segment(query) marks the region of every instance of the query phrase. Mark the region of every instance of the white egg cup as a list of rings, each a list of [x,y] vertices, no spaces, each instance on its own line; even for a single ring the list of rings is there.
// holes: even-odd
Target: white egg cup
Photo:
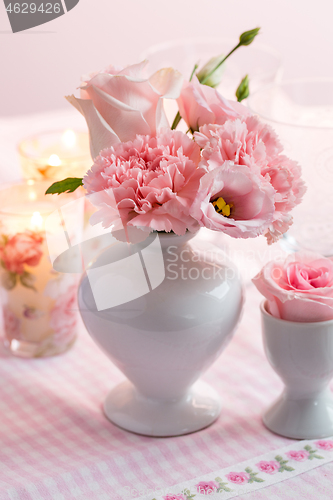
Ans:
[[[321,438],[333,435],[333,396],[328,384],[333,376],[333,320],[318,322],[292,322],[277,318],[267,312],[265,301],[261,306],[263,340],[265,352],[272,367],[285,384],[285,389],[279,397],[264,414],[263,421],[266,427],[275,433],[287,437],[297,439],[310,439]]]

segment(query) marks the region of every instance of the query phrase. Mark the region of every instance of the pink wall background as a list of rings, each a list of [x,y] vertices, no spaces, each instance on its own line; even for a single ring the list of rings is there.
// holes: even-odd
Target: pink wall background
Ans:
[[[26,32],[12,34],[3,2],[0,2],[0,115],[5,116],[30,113],[68,106],[62,96],[71,93],[78,84],[80,75],[113,63],[124,65],[136,62],[140,53],[151,44],[169,40],[197,36],[221,36],[237,38],[241,32],[259,26],[263,27],[260,42],[270,45],[281,52],[285,68],[285,78],[300,76],[333,76],[333,40],[332,36],[333,2],[329,0],[181,0],[80,0],[79,4],[67,14],[49,23]]]

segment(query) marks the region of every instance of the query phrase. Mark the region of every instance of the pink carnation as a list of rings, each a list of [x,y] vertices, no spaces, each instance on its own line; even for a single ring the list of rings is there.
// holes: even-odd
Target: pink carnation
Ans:
[[[201,180],[199,191],[191,208],[191,214],[201,225],[213,230],[221,231],[235,238],[246,238],[255,237],[263,233],[270,223],[274,213],[274,190],[267,180],[244,165],[237,165],[230,161],[225,162],[206,174]],[[227,204],[232,205],[230,216],[225,216],[217,212],[212,202],[222,197]]]
[[[115,224],[115,229],[119,229],[125,226],[134,226],[169,232],[173,231],[177,234],[184,234],[187,229],[194,231],[198,228],[198,224],[190,215],[190,208],[198,191],[200,179],[205,173],[204,168],[197,168],[200,160],[200,148],[191,139],[181,132],[167,131],[157,137],[143,136],[138,135],[133,142],[122,143],[101,152],[91,169],[84,178],[83,182],[93,204],[101,209],[92,218],[93,224],[102,221],[104,228]]]
[[[23,274],[26,265],[34,267],[38,266],[43,254],[42,245],[43,241],[43,237],[39,234],[27,230],[25,233],[19,233],[6,239],[2,242],[0,242],[0,257],[6,270],[7,270],[13,273]]]
[[[198,493],[205,494],[212,494],[221,486],[215,481],[201,481],[196,485],[197,491]]]
[[[268,474],[276,474],[281,466],[279,462],[274,460],[272,461],[261,461],[255,465],[259,468],[259,470]]]
[[[329,440],[319,440],[314,443],[316,447],[322,450],[329,451],[333,449],[333,441]]]
[[[309,452],[304,450],[301,450],[297,451],[292,451],[286,452],[286,454],[290,459],[301,462],[301,461],[305,461],[307,460],[309,456]]]
[[[227,474],[226,473],[226,478],[231,482],[237,484],[241,484],[248,483],[248,482],[250,478],[250,474],[245,472],[231,472]]]
[[[289,212],[300,202],[305,191],[305,187],[301,177],[301,170],[298,164],[281,155],[282,147],[274,131],[267,125],[263,124],[254,116],[225,121],[224,125],[205,125],[201,127],[199,132],[195,132],[195,140],[203,150],[202,154],[203,160],[200,165],[205,167],[209,171],[223,167],[226,161],[231,161],[236,165],[246,166],[260,178],[265,178],[266,182],[270,184],[274,190],[274,211],[265,229],[265,234],[269,243],[276,241],[283,233],[287,231],[292,222],[292,218]]]

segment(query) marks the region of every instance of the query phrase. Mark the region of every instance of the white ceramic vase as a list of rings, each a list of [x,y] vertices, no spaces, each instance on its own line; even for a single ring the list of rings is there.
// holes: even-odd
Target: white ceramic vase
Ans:
[[[152,436],[176,436],[196,431],[210,425],[220,415],[221,405],[219,397],[214,389],[198,379],[219,356],[231,338],[241,314],[243,303],[243,289],[237,270],[224,254],[211,244],[207,247],[195,248],[194,243],[201,241],[199,237],[189,244],[193,234],[188,233],[184,236],[154,233],[142,244],[132,245],[117,243],[104,251],[91,265],[82,278],[78,293],[80,311],[87,330],[96,342],[128,379],[113,389],[106,398],[104,409],[107,418],[120,427],[136,433]],[[145,282],[146,288],[139,283],[141,278]]]
[[[276,318],[269,314],[265,307],[265,302],[261,306],[263,341],[266,354],[271,365],[285,384],[284,391],[265,413],[263,417],[264,424],[275,433],[291,438],[300,439],[307,439],[324,438],[333,434],[333,400],[332,393],[329,388],[329,383],[333,376],[333,320],[309,323],[303,322],[292,322]]]

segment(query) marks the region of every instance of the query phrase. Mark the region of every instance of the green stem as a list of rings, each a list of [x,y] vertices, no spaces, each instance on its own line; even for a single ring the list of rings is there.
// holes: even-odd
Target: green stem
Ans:
[[[176,116],[172,124],[171,129],[171,130],[175,130],[177,127],[182,118],[179,112],[180,111],[178,111]]]
[[[210,71],[200,82],[201,84],[205,84],[205,83],[216,70],[225,62],[228,57],[242,45],[241,43],[238,43],[223,59],[219,62],[217,66]]]

